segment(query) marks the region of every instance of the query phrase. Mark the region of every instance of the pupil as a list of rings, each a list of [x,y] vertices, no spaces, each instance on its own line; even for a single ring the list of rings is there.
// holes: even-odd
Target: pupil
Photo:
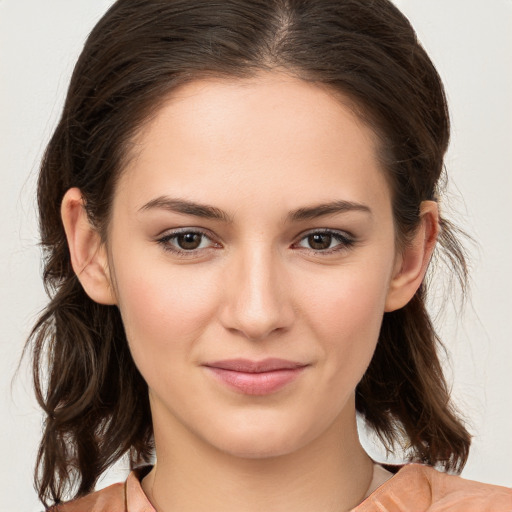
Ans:
[[[326,234],[313,234],[308,237],[310,246],[314,249],[320,250],[324,250],[330,247],[331,240],[333,235]]]
[[[188,250],[195,249],[200,245],[201,237],[202,235],[195,233],[187,233],[178,236],[178,243],[180,248]]]

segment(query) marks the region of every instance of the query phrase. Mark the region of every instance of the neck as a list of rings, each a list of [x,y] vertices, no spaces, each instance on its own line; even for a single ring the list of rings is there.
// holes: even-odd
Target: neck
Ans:
[[[242,458],[220,451],[189,433],[176,435],[176,428],[161,429],[155,421],[155,442],[157,454],[157,464],[143,481],[142,486],[157,512],[186,511],[229,512],[243,510],[247,512],[266,510],[274,512],[305,511],[340,512],[357,506],[367,494],[373,474],[373,463],[360,445],[356,426],[355,413],[343,414],[326,432],[309,444],[291,453],[274,457],[256,458]]]

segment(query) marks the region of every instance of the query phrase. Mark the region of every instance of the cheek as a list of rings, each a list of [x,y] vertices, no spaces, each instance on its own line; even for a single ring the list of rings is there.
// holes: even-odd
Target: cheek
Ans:
[[[387,289],[386,270],[376,264],[373,271],[363,267],[343,269],[335,279],[324,280],[321,286],[312,287],[307,291],[309,304],[308,319],[321,343],[327,365],[330,369],[327,373],[332,380],[347,378],[358,381],[367,367],[375,349],[383,316]]]
[[[171,356],[185,350],[189,351],[212,316],[215,306],[215,298],[217,287],[207,273],[202,274],[190,267],[190,271],[184,266],[174,269],[165,261],[156,261],[141,268],[137,268],[137,261],[145,261],[126,254],[123,260],[115,263],[117,290],[119,298],[119,305],[127,337],[134,359],[138,366],[146,364],[156,365],[160,357]]]

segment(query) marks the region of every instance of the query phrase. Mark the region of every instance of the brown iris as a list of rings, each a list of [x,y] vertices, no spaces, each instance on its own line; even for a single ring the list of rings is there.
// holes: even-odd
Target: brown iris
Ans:
[[[332,235],[328,234],[320,234],[316,233],[308,236],[308,242],[311,248],[317,250],[323,250],[328,249],[331,243],[332,239]]]
[[[196,249],[200,246],[202,235],[198,233],[185,233],[177,236],[177,242],[180,248],[186,250],[191,250]]]

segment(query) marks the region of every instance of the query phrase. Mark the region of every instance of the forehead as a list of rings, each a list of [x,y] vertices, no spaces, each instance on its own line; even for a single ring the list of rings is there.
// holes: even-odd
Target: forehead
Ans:
[[[211,203],[213,195],[218,201],[235,197],[254,200],[256,192],[281,196],[284,204],[290,202],[292,197],[304,200],[329,200],[336,188],[348,200],[361,200],[356,195],[365,195],[366,200],[374,201],[387,187],[377,155],[377,136],[354,112],[348,99],[325,88],[281,73],[264,73],[249,79],[202,79],[181,86],[169,96],[133,141],[134,157],[124,171],[119,190],[140,204],[164,193],[192,196],[196,200]]]

